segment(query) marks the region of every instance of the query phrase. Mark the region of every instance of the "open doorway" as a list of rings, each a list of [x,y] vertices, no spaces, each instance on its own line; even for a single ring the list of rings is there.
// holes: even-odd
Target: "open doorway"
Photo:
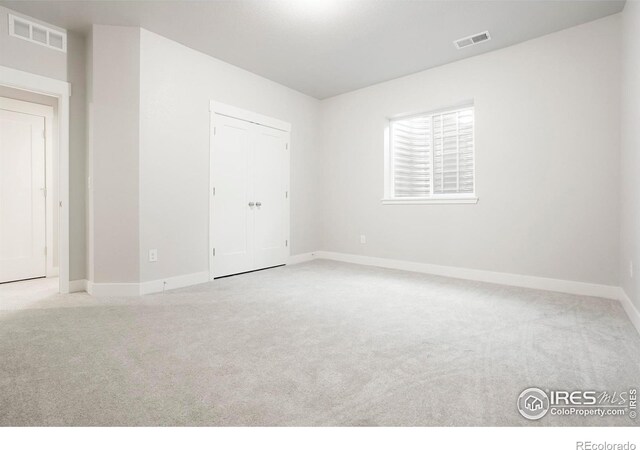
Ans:
[[[70,293],[69,272],[69,211],[68,207],[69,191],[69,103],[70,87],[69,83],[21,71],[0,65],[0,112],[3,116],[2,140],[0,154],[2,192],[0,193],[4,218],[0,217],[0,231],[3,247],[0,251],[0,281],[11,282],[22,279],[41,278],[51,285],[57,275],[58,293]]]
[[[59,277],[59,233],[58,188],[58,99],[53,97],[0,85],[0,283],[9,283],[33,279]]]

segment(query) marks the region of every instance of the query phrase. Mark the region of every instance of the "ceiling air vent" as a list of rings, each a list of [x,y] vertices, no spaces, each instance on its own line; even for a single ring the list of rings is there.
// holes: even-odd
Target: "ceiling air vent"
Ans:
[[[454,41],[454,45],[455,45],[457,49],[460,49],[474,45],[487,41],[491,39],[491,37],[488,31],[480,33],[470,36]]]
[[[9,23],[9,35],[59,51],[66,52],[67,37],[65,32],[58,31],[35,22],[10,14],[8,15]]]

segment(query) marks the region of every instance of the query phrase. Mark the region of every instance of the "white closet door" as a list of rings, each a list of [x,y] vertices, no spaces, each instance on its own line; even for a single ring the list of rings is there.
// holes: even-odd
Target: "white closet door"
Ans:
[[[288,186],[288,133],[264,126],[255,125],[255,138],[253,174],[254,184],[254,197],[256,202],[255,215],[255,268],[262,268],[279,265],[286,263],[288,252],[287,220]]]
[[[253,208],[248,204],[252,202],[253,182],[250,175],[254,142],[254,132],[252,123],[220,115],[215,115],[216,130],[212,164],[213,178],[215,182],[215,191],[212,208],[212,235],[215,254],[213,261],[213,276],[218,277],[253,270],[254,266],[253,251],[254,244],[253,239],[254,221]]]
[[[5,282],[46,276],[46,256],[45,247],[46,243],[45,200],[45,139],[44,135],[45,125],[44,118],[27,114],[0,109],[0,282]]]

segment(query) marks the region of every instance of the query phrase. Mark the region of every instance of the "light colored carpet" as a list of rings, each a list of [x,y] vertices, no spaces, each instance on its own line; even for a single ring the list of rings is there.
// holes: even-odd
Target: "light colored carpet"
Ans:
[[[627,417],[591,418],[547,416],[538,422],[527,421],[517,413],[516,398],[525,387],[623,390],[640,385],[640,338],[617,301],[517,288],[325,261],[312,262],[233,277],[202,285],[139,298],[91,298],[85,294],[53,295],[20,309],[12,299],[0,298],[0,425],[623,425],[638,425]]]

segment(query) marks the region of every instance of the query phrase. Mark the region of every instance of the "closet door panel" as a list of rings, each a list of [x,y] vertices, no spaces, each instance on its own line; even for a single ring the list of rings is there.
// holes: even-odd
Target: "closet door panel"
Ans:
[[[218,277],[248,271],[254,269],[254,220],[253,207],[249,206],[252,199],[253,184],[251,173],[253,149],[255,141],[253,125],[248,122],[224,116],[218,115],[215,121],[216,130],[212,163],[215,192],[212,208],[213,242],[215,250],[214,265],[214,276]]]
[[[288,190],[288,151],[287,147],[288,133],[260,125],[255,125],[254,163],[252,169],[254,196],[256,202],[255,215],[255,267],[258,269],[286,263],[288,251],[287,244],[287,216]]]

